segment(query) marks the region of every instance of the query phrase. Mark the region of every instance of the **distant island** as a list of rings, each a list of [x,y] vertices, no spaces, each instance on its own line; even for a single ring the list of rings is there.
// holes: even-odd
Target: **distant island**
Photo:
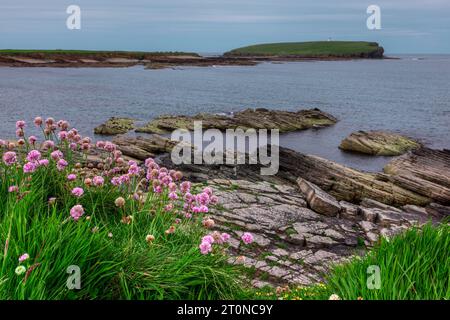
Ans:
[[[292,57],[315,58],[333,57],[338,58],[382,58],[385,50],[375,42],[351,41],[317,41],[315,42],[297,42],[275,43],[263,44],[248,46],[232,50],[224,54],[224,56],[234,57],[239,56],[265,56]]]
[[[221,56],[207,57],[191,52],[148,52],[69,50],[16,50],[10,49],[0,50],[0,66],[17,67],[128,67],[138,65],[142,65],[149,69],[159,69],[182,66],[195,66],[204,67],[211,66],[244,65],[251,66],[266,61],[292,61],[315,60],[364,59],[383,58],[384,49],[374,42],[338,41],[320,41],[314,42],[277,43],[256,45],[235,49],[225,53]]]

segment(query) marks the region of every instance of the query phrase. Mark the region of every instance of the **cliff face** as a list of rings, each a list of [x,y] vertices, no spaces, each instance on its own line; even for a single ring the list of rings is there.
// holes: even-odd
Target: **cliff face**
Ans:
[[[375,50],[369,53],[366,58],[373,58],[380,59],[384,57],[384,48],[380,46],[377,46],[379,47]]]

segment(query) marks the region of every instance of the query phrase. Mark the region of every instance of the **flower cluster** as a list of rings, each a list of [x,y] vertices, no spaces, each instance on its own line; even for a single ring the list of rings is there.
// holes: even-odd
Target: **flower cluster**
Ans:
[[[220,245],[221,245],[228,242],[231,236],[227,233],[220,233],[216,231],[214,231],[214,232],[203,237],[200,245],[199,246],[200,252],[205,255],[211,252],[213,248],[213,244]]]
[[[145,192],[151,193],[162,206],[163,212],[175,214],[173,223],[165,232],[166,236],[176,232],[183,219],[199,218],[205,228],[212,229],[215,225],[214,220],[203,215],[209,213],[212,206],[218,203],[218,199],[209,186],[197,191],[189,181],[182,181],[183,176],[180,171],[170,170],[157,164],[153,158],[145,160],[143,167],[133,160],[126,161],[122,153],[114,143],[107,141],[92,142],[90,138],[81,136],[76,128],[71,128],[66,120],[56,121],[52,118],[35,117],[34,125],[42,130],[44,138],[40,143],[36,136],[26,136],[27,123],[22,120],[16,122],[17,143],[0,140],[0,150],[4,170],[20,169],[27,178],[8,186],[8,192],[13,195],[25,194],[26,187],[40,169],[45,168],[61,176],[68,196],[72,198],[75,204],[70,208],[69,219],[78,223],[82,217],[89,221],[91,216],[86,214],[83,203],[96,188],[106,188],[122,195],[115,199],[114,204],[122,214],[121,222],[126,225],[133,223],[133,216],[126,213],[131,208],[135,208],[135,202],[142,207],[147,198]],[[213,246],[221,245],[229,241],[231,235],[215,231],[203,237],[199,247],[202,254],[212,253]],[[251,243],[254,237],[245,233],[242,239],[245,243]],[[88,155],[94,155],[100,160],[95,164],[88,161]],[[145,240],[150,244],[156,238],[152,235],[148,235]],[[47,202],[52,205],[57,204],[57,197],[53,197]],[[29,256],[22,255],[20,262],[25,261]],[[97,227],[91,230],[97,233]]]

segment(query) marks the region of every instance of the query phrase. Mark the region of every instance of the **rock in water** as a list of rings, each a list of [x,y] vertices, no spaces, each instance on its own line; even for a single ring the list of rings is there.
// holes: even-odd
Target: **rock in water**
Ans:
[[[100,125],[95,128],[94,131],[95,134],[106,135],[111,135],[122,134],[126,133],[134,128],[133,123],[134,125],[134,120],[129,118],[118,118],[112,117],[103,124]]]
[[[419,143],[411,139],[397,134],[380,131],[359,131],[354,133],[353,133],[342,141],[339,148],[343,150],[373,155],[384,156],[392,156],[401,155],[410,150],[421,147]]]
[[[151,121],[144,126],[136,129],[136,132],[155,133],[167,133],[179,128],[193,130],[194,126],[194,121],[202,121],[203,129],[215,128],[221,130],[241,128],[245,130],[249,128],[256,129],[278,129],[282,132],[287,132],[317,127],[329,126],[337,122],[336,118],[318,109],[302,110],[294,112],[288,111],[270,110],[262,108],[256,109],[248,109],[235,113],[231,116],[203,113],[193,116],[161,116]]]
[[[341,211],[341,207],[338,201],[333,197],[322,190],[317,186],[305,180],[306,179],[299,178],[297,181],[301,191],[305,196],[309,206],[313,210],[321,214],[329,216],[335,216]]]

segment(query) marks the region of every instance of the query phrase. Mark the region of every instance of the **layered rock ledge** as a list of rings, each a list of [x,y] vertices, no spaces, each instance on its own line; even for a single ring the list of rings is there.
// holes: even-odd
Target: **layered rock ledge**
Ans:
[[[290,111],[270,110],[261,108],[255,109],[248,109],[228,115],[222,115],[206,113],[202,113],[192,116],[187,116],[183,115],[177,116],[173,116],[167,115],[158,117],[141,127],[135,128],[135,132],[165,134],[177,129],[182,129],[193,130],[195,121],[202,121],[202,128],[205,129],[215,128],[221,130],[242,128],[241,129],[245,130],[249,128],[256,129],[279,129],[280,132],[286,132],[318,127],[330,126],[337,122],[337,119],[331,115],[318,109],[314,109],[294,111]],[[118,131],[117,118],[113,118],[96,128],[96,133],[100,134]],[[122,125],[119,125],[119,129],[126,128]],[[117,133],[124,133],[122,130]],[[133,127],[128,126],[129,130]]]
[[[382,156],[392,156],[401,155],[410,150],[419,148],[421,144],[411,139],[398,134],[381,131],[359,131],[353,133],[342,141],[339,147],[341,150],[366,154]]]

